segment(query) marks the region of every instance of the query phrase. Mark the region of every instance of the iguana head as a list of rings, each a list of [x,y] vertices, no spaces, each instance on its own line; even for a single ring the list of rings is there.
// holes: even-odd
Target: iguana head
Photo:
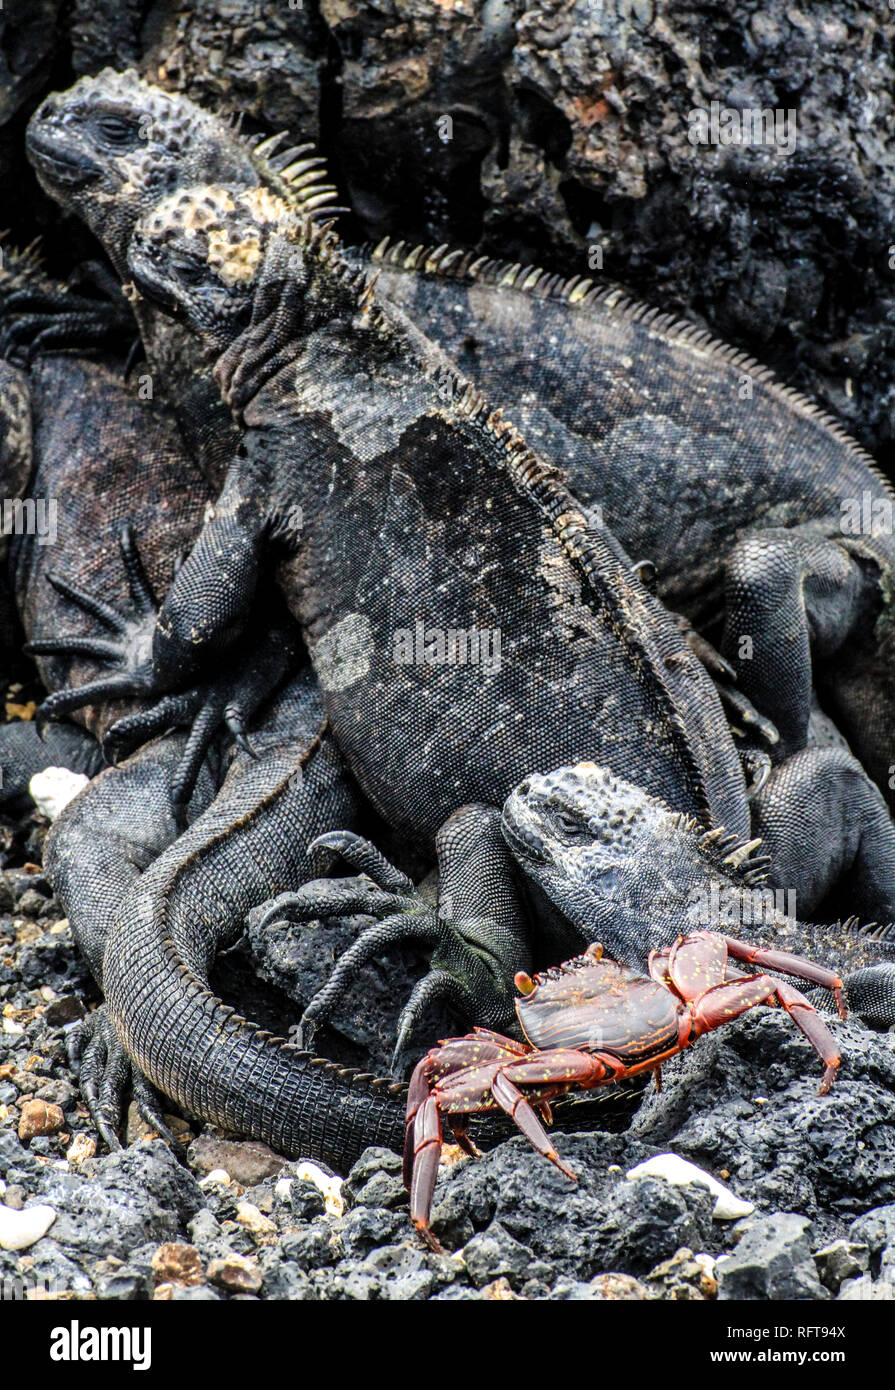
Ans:
[[[136,224],[129,249],[128,271],[140,292],[219,347],[225,345],[247,318],[271,233],[289,229],[293,219],[289,207],[262,188],[241,190],[206,184],[198,188],[184,189],[164,198]]]
[[[265,358],[299,340],[317,325],[364,310],[364,275],[342,260],[336,235],[327,224],[319,227],[263,187],[240,189],[209,185],[179,191],[161,200],[135,227],[128,254],[128,271],[140,293],[189,325],[213,351],[222,352],[251,318],[257,333],[251,350]]]
[[[46,191],[60,203],[83,218],[105,246],[117,269],[123,274],[128,243],[136,220],[164,195],[178,188],[210,183],[249,188],[263,185],[307,215],[314,215],[330,204],[335,191],[327,182],[323,163],[307,145],[284,150],[282,136],[265,139],[241,136],[230,119],[207,112],[184,95],[152,85],[132,70],[119,73],[107,68],[97,76],[81,78],[69,91],[48,96],[30,120],[27,136],[28,154]]]
[[[527,778],[509,795],[502,811],[502,831],[514,856],[526,874],[589,941],[603,939],[607,952],[625,960],[625,943],[665,945],[687,926],[712,925],[691,915],[712,902],[712,885],[734,891],[762,881],[763,862],[748,859],[755,842],[747,846],[722,831],[707,832],[695,821],[600,766],[587,762]],[[640,948],[627,962],[646,957]]]

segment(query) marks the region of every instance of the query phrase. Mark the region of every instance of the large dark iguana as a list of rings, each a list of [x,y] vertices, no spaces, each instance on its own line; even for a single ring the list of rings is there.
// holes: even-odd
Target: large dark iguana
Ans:
[[[494,400],[501,401],[536,450],[563,463],[572,490],[592,517],[596,508],[630,554],[656,564],[660,597],[699,626],[728,614],[724,645],[744,691],[780,728],[779,760],[806,744],[812,672],[828,707],[884,793],[889,791],[892,670],[890,607],[894,495],[869,458],[830,418],[746,356],[693,327],[581,280],[565,281],[539,270],[498,264],[459,250],[407,248],[399,244],[374,251],[379,294],[396,302]],[[29,131],[31,157],[48,192],[88,221],[120,269],[133,221],[166,189],[211,180],[233,188],[259,185],[288,201],[325,210],[329,192],[311,158],[278,148],[281,141],[254,142],[176,93],[164,93],[133,74],[104,72],[46,100]]]

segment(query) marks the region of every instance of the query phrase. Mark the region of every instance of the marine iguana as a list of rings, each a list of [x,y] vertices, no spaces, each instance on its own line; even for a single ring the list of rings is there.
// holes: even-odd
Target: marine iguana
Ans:
[[[701,330],[629,300],[620,292],[443,247],[411,249],[401,243],[375,248],[380,294],[400,305],[494,399],[502,402],[538,452],[560,459],[583,507],[597,509],[631,555],[655,563],[660,596],[701,628],[726,611],[725,653],[738,672],[741,690],[779,726],[778,760],[806,745],[812,675],[830,711],[885,794],[889,794],[892,646],[890,610],[894,494],[867,454],[808,399],[776,382],[770,371]],[[252,142],[181,95],[162,92],[131,73],[104,72],[48,99],[31,122],[30,154],[48,191],[87,219],[120,267],[129,227],[165,187],[211,180],[236,188],[259,184],[281,197],[305,199],[323,174],[310,158],[277,149],[282,140]],[[324,186],[310,200],[324,210],[332,192]]]
[[[687,931],[702,928],[756,935],[764,942],[836,969],[844,977],[850,1008],[874,1026],[888,1028],[895,1024],[895,927],[892,923],[858,929],[856,919],[833,924],[811,923],[791,916],[762,877],[749,870],[749,861],[729,852],[716,832],[705,833],[696,822],[593,764],[586,763],[526,779],[506,799],[500,817],[501,831],[518,865],[574,927],[581,941],[603,940],[608,955],[639,968],[649,950],[662,948]]]

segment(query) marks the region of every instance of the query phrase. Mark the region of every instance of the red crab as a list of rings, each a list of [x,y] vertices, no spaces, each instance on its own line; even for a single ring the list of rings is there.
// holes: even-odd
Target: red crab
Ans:
[[[478,1153],[468,1134],[465,1116],[500,1108],[510,1115],[531,1144],[573,1181],[577,1177],[561,1159],[536,1114],[550,1122],[550,1101],[569,1090],[594,1088],[651,1069],[659,1082],[661,1063],[689,1046],[698,1038],[759,1004],[780,1005],[788,1012],[826,1065],[819,1094],[829,1091],[841,1059],[834,1038],[807,999],[792,985],[763,973],[751,974],[730,964],[732,960],[783,973],[832,990],[841,1017],[846,1017],[842,982],[836,974],[789,953],[758,947],[705,930],[680,937],[670,948],[649,953],[649,978],[602,956],[602,946],[594,943],[583,955],[532,979],[522,972],[514,977],[522,997],[514,1004],[526,1043],[483,1029],[441,1043],[418,1062],[409,1087],[405,1137],[404,1180],[410,1192],[410,1214],[414,1225],[431,1248],[441,1250],[428,1224],[442,1145],[442,1115],[447,1115],[458,1145],[473,1157]]]

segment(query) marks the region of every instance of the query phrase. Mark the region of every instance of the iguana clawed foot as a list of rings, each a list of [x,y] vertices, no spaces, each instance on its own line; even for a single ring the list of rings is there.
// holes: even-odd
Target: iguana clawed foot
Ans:
[[[39,726],[96,702],[129,697],[159,698],[151,706],[120,718],[106,733],[103,748],[110,760],[117,761],[149,739],[175,726],[189,726],[191,732],[172,784],[173,805],[186,809],[200,766],[216,733],[225,727],[241,749],[252,751],[246,730],[254,713],[293,667],[297,642],[287,626],[270,625],[240,663],[235,656],[218,675],[177,693],[160,690],[151,655],[159,608],[140,558],[130,525],[122,526],[118,541],[135,612],[131,617],[57,575],[47,575],[52,587],[99,623],[107,636],[61,635],[29,643],[25,650],[32,655],[85,655],[118,668],[111,673],[80,686],[59,689],[42,702],[37,715]]]
[[[400,1016],[392,1065],[393,1073],[399,1074],[409,1041],[434,1003],[443,1003],[465,1021],[506,1024],[512,1009],[512,993],[493,956],[481,948],[488,931],[487,921],[476,922],[476,944],[464,939],[464,921],[453,923],[419,893],[409,878],[396,868],[370,842],[350,832],[334,832],[318,837],[309,847],[309,852],[325,848],[336,852],[361,873],[357,876],[338,880],[324,879],[308,882],[297,891],[282,894],[256,910],[256,922],[262,929],[276,922],[302,923],[361,913],[378,919],[363,931],[338,962],[327,984],[311,999],[301,1020],[299,1044],[310,1047],[316,1029],[330,1017],[366,964],[400,944],[430,950],[430,970],[416,984]]]
[[[178,1142],[164,1121],[161,1110],[162,1101],[156,1090],[134,1065],[119,1041],[106,1006],[102,1005],[68,1033],[67,1043],[70,1060],[78,1072],[81,1092],[97,1130],[112,1151],[122,1149],[120,1138],[124,1109],[124,1098],[129,1085],[141,1117],[177,1151]]]
[[[48,350],[85,352],[104,351],[133,341],[138,333],[133,314],[118,285],[100,266],[84,268],[92,273],[79,276],[79,284],[92,278],[96,281],[102,298],[57,286],[38,273],[5,295],[0,308],[4,322],[0,328],[0,355],[20,360],[27,366],[39,354]]]

